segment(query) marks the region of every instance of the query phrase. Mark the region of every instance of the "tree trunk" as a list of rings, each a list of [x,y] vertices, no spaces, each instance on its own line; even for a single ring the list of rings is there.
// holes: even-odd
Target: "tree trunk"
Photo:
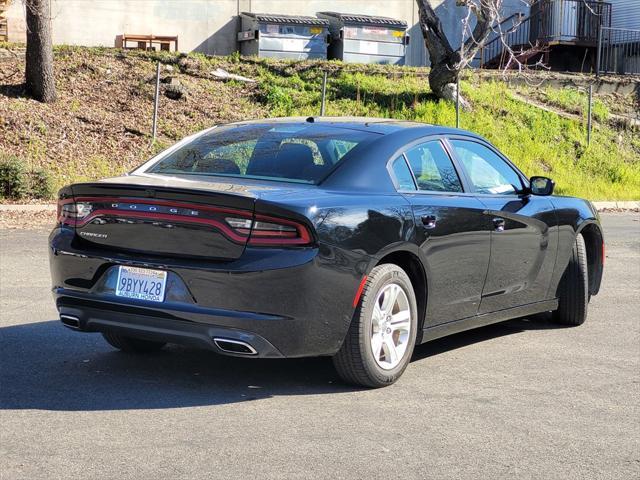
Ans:
[[[419,19],[426,46],[430,56],[431,68],[429,76],[429,84],[431,89],[436,96],[451,101],[456,101],[457,85],[457,80],[462,70],[475,55],[480,46],[484,44],[491,30],[492,13],[498,9],[490,8],[499,4],[501,0],[485,0],[475,3],[468,0],[458,0],[458,5],[467,5],[475,15],[477,22],[472,33],[462,46],[454,50],[446,37],[440,20],[428,0],[416,0],[419,8]],[[460,97],[460,104],[463,109],[468,110],[472,107],[464,98]]]
[[[25,73],[27,90],[33,98],[42,102],[52,102],[56,100],[56,92],[53,68],[53,55],[49,4],[49,0],[25,0],[26,8],[27,37],[26,60],[26,66]]]
[[[459,62],[460,56],[458,52],[453,52],[442,60],[436,63],[432,63],[429,75],[429,81],[430,87],[434,94],[440,98],[453,102],[456,102],[457,92],[457,80],[461,70],[456,66]],[[465,110],[471,110],[470,104],[461,96],[460,99],[460,105]]]

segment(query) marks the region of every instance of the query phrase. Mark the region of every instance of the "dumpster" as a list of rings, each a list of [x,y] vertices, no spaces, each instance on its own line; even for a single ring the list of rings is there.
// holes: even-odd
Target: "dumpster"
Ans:
[[[329,51],[329,58],[342,60],[349,63],[374,63],[404,65],[406,48],[409,42],[409,37],[407,33],[407,23],[401,20],[385,17],[350,14],[334,12],[317,12],[318,18],[329,20],[329,29],[331,37]]]
[[[241,30],[238,34],[241,55],[289,59],[326,59],[329,20],[306,16],[295,16],[275,14],[265,14],[241,12]]]

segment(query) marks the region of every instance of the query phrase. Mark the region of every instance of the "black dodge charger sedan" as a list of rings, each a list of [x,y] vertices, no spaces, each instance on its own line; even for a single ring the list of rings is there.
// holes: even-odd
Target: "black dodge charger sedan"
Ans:
[[[577,326],[585,321],[589,299],[599,291],[603,269],[604,241],[597,213],[587,200],[552,195],[555,183],[544,177],[527,178],[502,154],[483,138],[462,130],[394,120],[351,118],[285,118],[221,125],[188,137],[127,175],[98,182],[73,184],[59,191],[58,222],[49,239],[53,292],[63,325],[82,332],[101,332],[110,345],[127,352],[150,352],[172,342],[207,348],[222,354],[264,358],[332,356],[337,372],[347,382],[376,388],[395,382],[408,365],[415,345],[456,332],[517,317],[552,311],[555,322]]]

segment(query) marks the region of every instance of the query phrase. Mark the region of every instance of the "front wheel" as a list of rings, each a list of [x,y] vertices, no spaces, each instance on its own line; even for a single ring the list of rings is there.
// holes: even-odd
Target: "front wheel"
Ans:
[[[366,280],[362,295],[343,345],[333,359],[334,365],[342,380],[355,385],[378,388],[392,384],[402,375],[410,360],[415,344],[417,325],[417,310],[415,296],[411,282],[404,270],[394,264],[383,264],[374,268]]]
[[[560,283],[559,290],[559,308],[551,315],[554,322],[562,325],[577,326],[585,322],[587,315],[587,309],[589,300],[588,271],[586,249],[583,236],[578,234],[573,245],[570,259]]]

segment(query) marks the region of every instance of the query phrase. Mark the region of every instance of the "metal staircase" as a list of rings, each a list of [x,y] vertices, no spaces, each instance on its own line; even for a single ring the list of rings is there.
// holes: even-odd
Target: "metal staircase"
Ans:
[[[497,31],[481,49],[479,53],[480,68],[516,68],[518,63],[529,65],[542,61],[547,66],[553,59],[554,53],[565,57],[578,54],[583,51],[586,56],[594,57],[598,42],[598,37],[601,27],[608,27],[611,23],[611,4],[595,0],[540,0],[533,4],[528,17],[522,14],[514,14],[503,21],[496,27]],[[513,57],[509,51],[513,51]]]

